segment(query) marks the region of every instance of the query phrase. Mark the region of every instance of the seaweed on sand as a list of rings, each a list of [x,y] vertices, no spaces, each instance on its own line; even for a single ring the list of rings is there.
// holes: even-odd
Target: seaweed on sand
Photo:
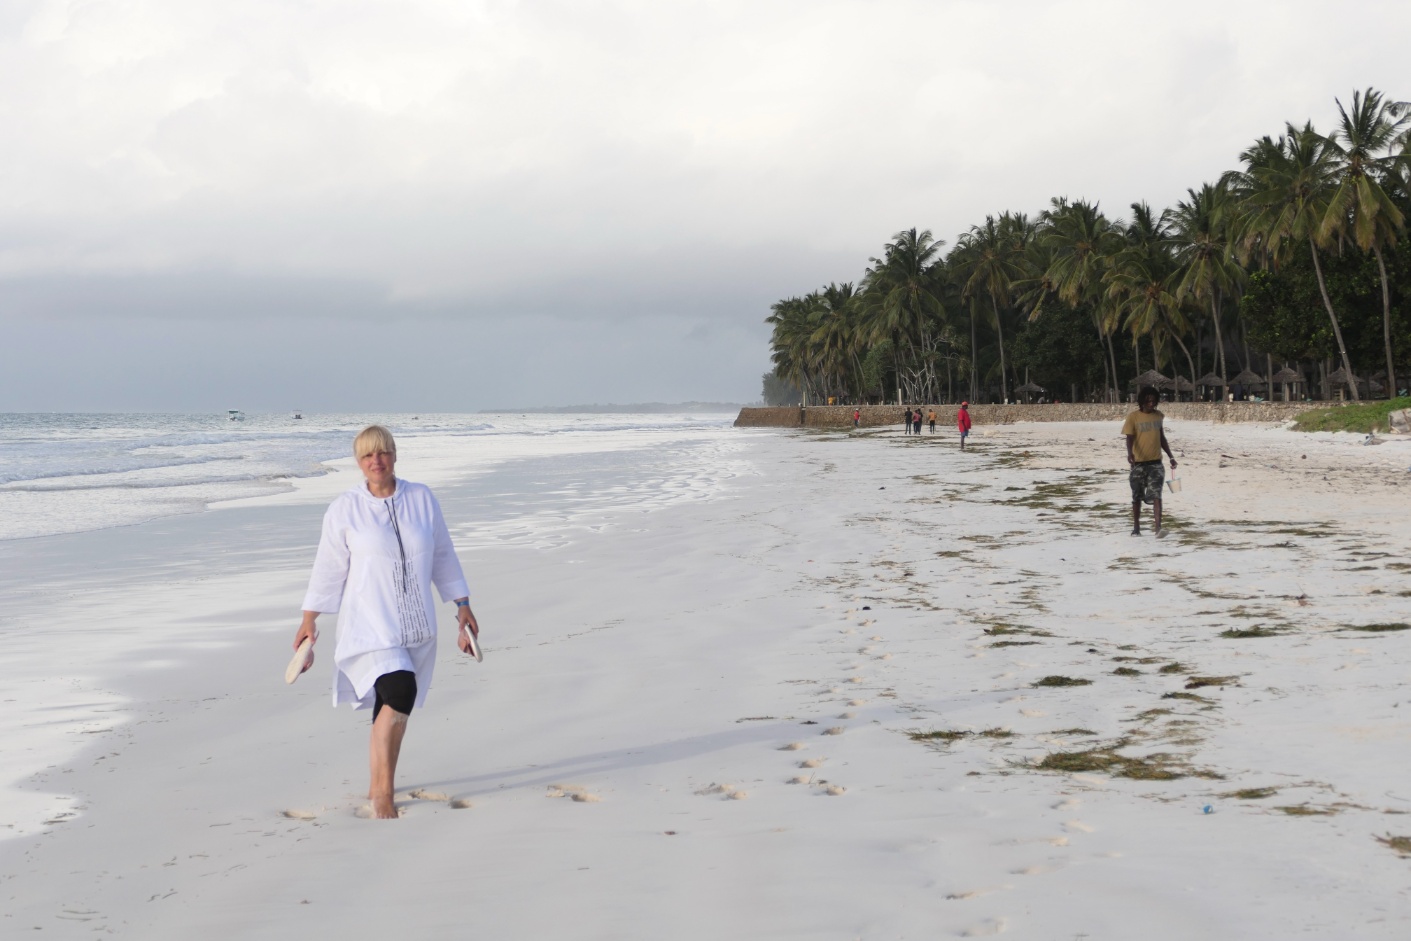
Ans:
[[[1036,688],[1065,687],[1071,687],[1091,685],[1093,681],[1080,678],[1073,678],[1061,675],[1049,675],[1030,685]]]

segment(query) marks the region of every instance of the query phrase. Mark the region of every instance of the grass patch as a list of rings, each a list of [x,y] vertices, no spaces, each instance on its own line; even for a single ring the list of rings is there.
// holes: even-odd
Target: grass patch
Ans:
[[[1197,676],[1191,678],[1185,685],[1185,689],[1194,689],[1206,687],[1222,687],[1228,685],[1238,685],[1239,676]]]
[[[1162,753],[1141,757],[1122,756],[1113,748],[1096,748],[1082,751],[1049,753],[1033,767],[1039,770],[1067,773],[1103,773],[1111,776],[1136,780],[1161,781],[1176,780],[1188,776],[1219,777],[1213,773],[1193,770],[1181,759]]]
[[[1403,856],[1411,856],[1411,837],[1405,836],[1393,836],[1389,833],[1384,837],[1379,836],[1374,838],[1379,842]]]
[[[985,634],[995,636],[1018,634],[1043,637],[1053,637],[1051,633],[1043,630],[1022,625],[1013,625],[995,622],[992,626],[984,629]]]
[[[1222,631],[1219,636],[1226,638],[1235,639],[1256,638],[1278,636],[1283,632],[1260,626],[1256,626],[1248,629],[1239,629],[1233,628]]]
[[[973,733],[965,731],[949,730],[936,730],[927,732],[912,732],[907,734],[910,740],[918,742],[938,742],[949,743],[967,737]]]
[[[1317,807],[1307,804],[1283,806],[1274,808],[1287,815],[1294,816],[1331,816],[1339,812],[1336,808],[1324,807]]]
[[[989,645],[992,648],[997,648],[1021,646],[1036,645],[1041,642],[1035,641],[998,641]]]
[[[1171,662],[1161,667],[1157,672],[1165,675],[1189,673],[1189,669],[1185,664],[1178,662]]]
[[[1071,687],[1091,685],[1092,681],[1087,679],[1075,678],[1059,675],[1049,675],[1030,685],[1036,688],[1063,687]]]
[[[1091,736],[1098,734],[1093,730],[1082,728],[1071,728],[1067,729],[1056,730],[1049,734],[1054,735]]]
[[[1217,796],[1224,798],[1230,798],[1244,800],[1256,800],[1271,797],[1277,793],[1277,789],[1272,787],[1264,787],[1260,788],[1247,788],[1223,793]]]
[[[926,732],[912,732],[907,735],[912,741],[923,742],[941,742],[947,744],[962,739],[975,736],[993,739],[1005,739],[1013,737],[1015,733],[1008,729],[996,727],[977,732],[958,730],[938,730]]]
[[[1311,410],[1300,414],[1295,420],[1294,429],[1300,431],[1345,431],[1367,433],[1376,428],[1386,430],[1389,426],[1389,412],[1411,407],[1411,397],[1400,397],[1395,399],[1335,406]]]
[[[1118,667],[1113,672],[1114,675],[1127,677],[1143,675],[1142,671],[1128,667]]]
[[[1379,633],[1411,630],[1411,624],[1403,623],[1383,623],[1381,624],[1357,625],[1348,625],[1343,629],[1365,632]]]
[[[1173,714],[1173,710],[1162,708],[1149,709],[1137,714],[1135,718],[1139,720],[1145,720],[1149,721],[1160,716]]]
[[[1173,699],[1193,701],[1205,704],[1213,704],[1214,701],[1200,695],[1186,692],[1169,692],[1162,695],[1161,699]]]

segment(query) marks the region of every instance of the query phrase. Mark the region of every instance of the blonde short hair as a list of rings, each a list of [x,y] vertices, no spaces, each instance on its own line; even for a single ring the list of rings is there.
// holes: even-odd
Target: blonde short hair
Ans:
[[[385,427],[378,425],[370,425],[362,430],[356,437],[353,443],[354,458],[359,459],[370,454],[381,452],[396,454],[396,447],[392,434]]]

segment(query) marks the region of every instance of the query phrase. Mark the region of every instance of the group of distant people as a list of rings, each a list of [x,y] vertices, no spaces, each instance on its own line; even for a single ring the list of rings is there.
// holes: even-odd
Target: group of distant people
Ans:
[[[908,407],[903,414],[903,428],[906,435],[921,435],[923,421],[928,422],[930,434],[935,434],[937,417],[934,406],[926,413],[919,407]],[[968,411],[968,400],[961,403],[957,412],[957,428],[959,432],[962,451],[965,447],[965,443],[972,426],[972,421]],[[855,407],[852,418],[855,430],[860,427],[861,414],[860,409]]]

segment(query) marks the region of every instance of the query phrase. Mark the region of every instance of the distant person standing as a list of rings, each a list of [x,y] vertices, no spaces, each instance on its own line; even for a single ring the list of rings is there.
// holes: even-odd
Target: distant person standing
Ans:
[[[965,443],[972,426],[972,421],[968,411],[968,401],[963,401],[960,406],[957,413],[957,427],[960,435],[961,443],[961,449],[965,450]]]
[[[855,430],[860,427],[860,409],[855,408],[853,414],[853,425]]]
[[[905,411],[903,419],[904,429],[904,434],[910,435],[911,431],[912,417],[912,412],[909,406]]]
[[[919,436],[921,433],[922,420],[923,420],[922,412],[919,406],[914,410],[913,417],[913,433]]]
[[[1173,470],[1178,466],[1165,435],[1163,426],[1164,414],[1155,408],[1159,400],[1159,394],[1155,388],[1149,386],[1141,389],[1138,395],[1138,409],[1127,416],[1121,432],[1126,437],[1127,455],[1130,467],[1129,480],[1132,493],[1133,536],[1140,536],[1140,511],[1143,502],[1153,505],[1154,536],[1163,539],[1161,489],[1165,480],[1160,453],[1165,450]]]
[[[933,406],[928,413],[929,427],[929,431],[931,434],[935,434],[936,420],[936,414]]]

